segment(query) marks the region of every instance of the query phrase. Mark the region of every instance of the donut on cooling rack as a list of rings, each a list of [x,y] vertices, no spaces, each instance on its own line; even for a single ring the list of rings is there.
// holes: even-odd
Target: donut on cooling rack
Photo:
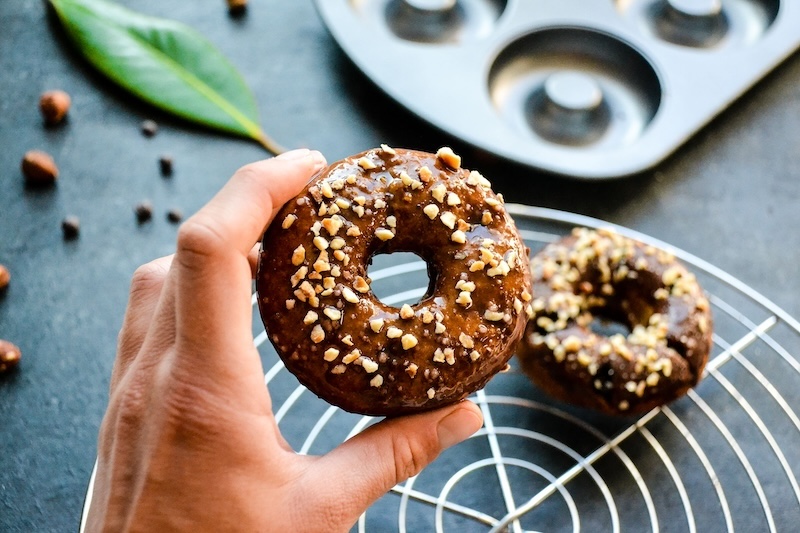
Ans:
[[[533,314],[517,353],[521,367],[536,385],[555,398],[579,406],[611,414],[639,414],[682,396],[700,379],[712,345],[712,319],[709,303],[695,277],[669,253],[622,236],[612,231],[577,228],[570,235],[545,247],[531,258]],[[629,334],[601,335],[602,318],[627,325]]]
[[[493,375],[504,369],[525,329],[531,302],[528,251],[504,205],[481,174],[463,169],[459,157],[446,147],[433,154],[384,146],[339,161],[316,175],[298,197],[284,206],[263,237],[256,283],[260,313],[270,339],[288,369],[313,393],[348,411],[373,415],[395,415],[430,409],[457,401],[484,386]],[[374,254],[413,251],[427,263],[430,283],[426,294],[419,303],[398,308],[382,304],[371,291],[367,268]]]

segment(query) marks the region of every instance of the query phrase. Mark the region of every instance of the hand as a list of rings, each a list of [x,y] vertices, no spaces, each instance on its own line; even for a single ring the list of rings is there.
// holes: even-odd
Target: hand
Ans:
[[[383,420],[323,456],[297,455],[283,439],[275,421],[261,363],[252,336],[251,284],[257,250],[254,246],[277,209],[300,191],[312,174],[324,166],[324,158],[316,151],[299,150],[243,167],[209,203],[180,227],[175,255],[141,266],[133,276],[129,303],[119,337],[117,358],[112,375],[109,406],[100,429],[97,470],[87,531],[174,530],[330,532],[347,531],[367,507],[397,483],[417,473],[444,449],[474,434],[483,421],[475,404],[464,402],[420,415]]]

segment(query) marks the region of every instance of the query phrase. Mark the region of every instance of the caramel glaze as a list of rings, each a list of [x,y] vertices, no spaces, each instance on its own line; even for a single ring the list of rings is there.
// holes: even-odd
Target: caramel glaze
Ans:
[[[506,365],[525,329],[531,302],[528,251],[501,200],[481,174],[460,168],[460,158],[446,147],[433,154],[384,146],[338,161],[317,175],[297,198],[284,206],[263,237],[256,283],[260,313],[270,339],[289,371],[316,395],[348,411],[372,415],[397,415],[430,409],[461,400],[484,385]],[[431,282],[427,293],[417,305],[396,308],[381,303],[371,291],[366,270],[374,254],[411,251],[426,261]]]
[[[577,227],[571,235],[547,246],[531,259],[534,295],[533,314],[517,353],[521,367],[537,386],[561,401],[615,415],[639,414],[680,397],[698,383],[708,358],[712,343],[712,320],[709,303],[694,276],[670,254],[606,230],[595,231]],[[617,334],[607,337],[594,332],[590,326],[596,315],[623,323],[631,329],[629,335]]]

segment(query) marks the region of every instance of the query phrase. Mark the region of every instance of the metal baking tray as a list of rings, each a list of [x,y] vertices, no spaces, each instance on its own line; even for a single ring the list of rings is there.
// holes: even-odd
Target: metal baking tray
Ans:
[[[585,179],[609,179],[638,173],[659,163],[800,46],[800,1],[788,0],[315,0],[318,12],[339,45],[356,65],[392,98],[429,123],[483,150],[534,168]]]

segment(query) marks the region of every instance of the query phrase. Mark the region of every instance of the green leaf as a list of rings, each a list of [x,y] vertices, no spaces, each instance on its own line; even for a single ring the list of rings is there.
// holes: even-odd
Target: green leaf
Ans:
[[[150,104],[188,120],[226,132],[255,139],[274,154],[283,150],[268,139],[260,127],[257,106],[252,94],[236,68],[207,40],[192,28],[173,21],[146,16],[102,0],[49,0],[70,38],[92,65],[113,81]]]

